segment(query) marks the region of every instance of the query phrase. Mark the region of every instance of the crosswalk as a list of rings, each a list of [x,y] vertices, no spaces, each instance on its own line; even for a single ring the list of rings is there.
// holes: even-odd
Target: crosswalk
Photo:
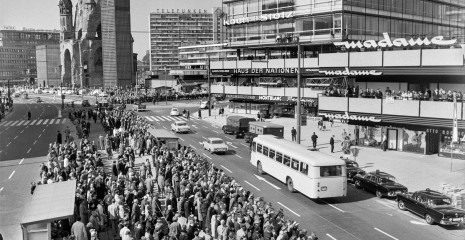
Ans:
[[[0,127],[10,127],[29,126],[46,125],[63,124],[68,120],[65,118],[56,118],[54,119],[36,119],[28,120],[4,121],[0,122]]]
[[[187,119],[183,117],[179,116],[180,117],[172,116],[145,116],[145,118],[149,121],[153,122],[174,121],[186,121]]]

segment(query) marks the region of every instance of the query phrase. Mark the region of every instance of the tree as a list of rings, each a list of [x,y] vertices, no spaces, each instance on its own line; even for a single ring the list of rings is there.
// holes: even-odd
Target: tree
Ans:
[[[142,59],[142,63],[143,62],[147,64],[149,64],[150,60],[150,54],[148,50],[147,49],[146,54]]]

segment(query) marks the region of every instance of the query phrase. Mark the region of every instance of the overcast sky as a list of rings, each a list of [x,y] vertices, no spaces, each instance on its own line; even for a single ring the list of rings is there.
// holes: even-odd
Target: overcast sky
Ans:
[[[46,29],[59,29],[59,13],[58,4],[59,0],[0,0],[0,26],[15,26],[17,30],[23,27],[29,28]],[[141,59],[145,54],[146,50],[149,50],[149,25],[148,20],[150,12],[163,8],[171,9],[182,8],[186,9],[190,8],[201,9],[206,9],[210,12],[213,7],[219,7],[221,4],[221,0],[131,0],[131,22],[134,41],[134,52],[139,54],[138,58]],[[73,0],[73,4],[77,1]]]

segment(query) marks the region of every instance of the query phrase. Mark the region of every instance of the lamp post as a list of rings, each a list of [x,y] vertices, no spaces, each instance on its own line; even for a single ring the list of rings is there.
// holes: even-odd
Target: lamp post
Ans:
[[[168,89],[167,82],[167,69],[165,64],[164,66],[164,71],[165,77],[164,75],[165,81],[165,104],[168,105],[167,100],[168,94],[167,87]]]
[[[297,143],[300,144],[301,140],[301,49],[300,40],[301,39],[297,38],[297,49],[298,61],[297,80],[297,107],[296,111],[297,119],[297,126],[296,133],[297,131],[296,137]]]
[[[208,112],[209,118],[211,115],[211,110],[212,106],[211,97],[211,86],[210,69],[210,55],[208,55],[208,60],[207,71],[208,87],[208,102],[209,106],[208,107]]]

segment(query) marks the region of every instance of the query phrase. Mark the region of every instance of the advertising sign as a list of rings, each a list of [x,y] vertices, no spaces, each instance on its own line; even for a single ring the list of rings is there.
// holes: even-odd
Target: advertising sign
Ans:
[[[348,70],[350,69],[346,67],[344,70],[323,70],[318,72],[328,76],[332,75],[341,76],[362,76],[362,75],[366,76],[370,75],[373,76],[377,76],[382,75],[382,72],[379,72],[375,70]]]
[[[346,111],[345,114],[340,114],[324,113],[320,113],[322,116],[334,119],[338,119],[351,120],[359,121],[376,122],[376,123],[381,122],[381,119],[378,119],[373,116],[360,116],[352,114],[350,116]]]
[[[241,74],[248,75],[246,74],[272,75],[279,75],[296,74],[299,72],[298,68],[239,68],[237,69],[211,69],[211,74],[214,75],[226,75]],[[318,73],[319,72],[315,69],[309,68],[301,68],[301,74],[306,75]]]
[[[225,20],[223,21],[223,25],[227,26],[230,25],[244,24],[246,23],[261,22],[275,20],[292,18],[296,12],[292,11],[288,11],[290,12],[285,12],[268,14],[264,14],[259,16],[245,17],[233,19]]]
[[[401,38],[391,39],[388,33],[383,33],[384,39],[379,41],[371,40],[360,41],[354,42],[356,41],[348,42],[350,41],[338,42],[334,42],[334,46],[343,46],[348,49],[365,48],[378,48],[378,47],[382,48],[397,47],[420,46],[424,45],[427,46],[433,44],[433,45],[446,46],[455,44],[457,41],[457,39],[444,40],[444,36],[436,36],[431,38],[431,40],[426,37],[425,39],[417,38],[418,39],[411,38],[408,40],[405,38]]]

